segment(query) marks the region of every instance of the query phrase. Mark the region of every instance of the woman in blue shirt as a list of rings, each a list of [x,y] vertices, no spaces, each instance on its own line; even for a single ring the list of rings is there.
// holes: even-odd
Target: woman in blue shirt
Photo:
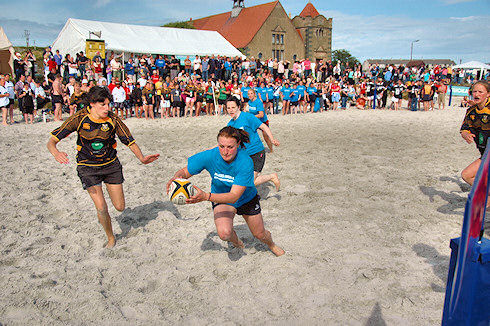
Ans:
[[[248,112],[254,115],[263,123],[270,127],[268,118],[265,112],[263,101],[260,97],[258,97],[256,92],[253,88],[248,91],[248,96],[249,100],[248,105]],[[273,145],[270,139],[263,130],[263,135],[264,139],[268,146],[271,154],[273,151]]]
[[[251,142],[245,146],[248,155],[252,158],[254,165],[254,174],[255,180],[254,182],[256,186],[270,181],[274,183],[278,191],[280,187],[280,182],[276,173],[265,175],[259,175],[264,166],[266,157],[264,147],[257,131],[259,129],[263,131],[270,138],[273,145],[278,147],[280,143],[273,137],[270,129],[266,124],[262,122],[252,114],[248,112],[244,112],[240,111],[240,101],[235,97],[229,97],[226,104],[228,114],[233,118],[228,122],[228,126],[230,126],[247,131]]]
[[[227,126],[221,129],[217,137],[218,146],[191,156],[188,160],[188,165],[176,172],[174,176],[167,184],[167,194],[173,180],[180,178],[188,178],[206,169],[212,178],[211,187],[211,192],[207,193],[195,186],[197,193],[185,201],[189,204],[196,203],[203,201],[211,201],[213,209],[215,225],[220,239],[231,242],[236,248],[244,248],[243,242],[238,237],[233,228],[233,219],[236,214],[243,216],[252,234],[258,239],[267,245],[276,256],[282,256],[285,252],[273,242],[270,232],[264,228],[263,219],[261,212],[260,199],[254,184],[253,161],[247,153],[244,144],[250,142],[246,131]]]

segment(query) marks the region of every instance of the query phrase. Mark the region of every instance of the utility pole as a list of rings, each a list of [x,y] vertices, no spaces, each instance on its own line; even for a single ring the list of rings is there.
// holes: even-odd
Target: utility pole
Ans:
[[[26,39],[26,47],[29,48],[29,44],[30,30],[24,30],[24,35]]]

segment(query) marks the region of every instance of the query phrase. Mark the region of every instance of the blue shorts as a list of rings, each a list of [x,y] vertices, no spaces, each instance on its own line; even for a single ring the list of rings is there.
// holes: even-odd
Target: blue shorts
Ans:
[[[339,102],[340,100],[340,93],[333,93],[332,96],[332,102]]]

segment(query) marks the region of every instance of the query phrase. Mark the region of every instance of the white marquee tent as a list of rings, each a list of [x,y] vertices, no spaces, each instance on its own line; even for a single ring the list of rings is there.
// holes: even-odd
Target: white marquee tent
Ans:
[[[0,73],[4,74],[8,73],[12,74],[13,70],[13,65],[14,49],[11,43],[4,32],[3,28],[0,25]]]
[[[65,25],[52,45],[53,50],[60,50],[61,55],[69,54],[74,55],[81,51],[85,52],[85,43],[87,38],[98,39],[89,32],[101,32],[100,39],[105,41],[106,51],[122,52],[127,53],[158,54],[188,56],[203,55],[222,55],[231,57],[243,55],[235,47],[216,31],[205,31],[199,30],[122,24],[69,18]]]
[[[486,71],[490,70],[490,65],[485,64],[478,61],[471,61],[454,66],[451,68],[455,69],[474,70],[476,74],[476,71],[480,70],[481,73],[480,76],[483,76],[485,71]]]

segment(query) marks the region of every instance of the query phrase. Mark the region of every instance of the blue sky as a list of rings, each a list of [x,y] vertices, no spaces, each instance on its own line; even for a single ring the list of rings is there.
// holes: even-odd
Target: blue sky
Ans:
[[[390,59],[409,58],[412,41],[419,39],[413,46],[413,58],[444,58],[453,59],[456,63],[474,60],[490,63],[490,0],[416,0],[402,1],[394,0],[368,1],[356,0],[340,1],[310,0],[319,12],[328,18],[333,18],[333,32],[332,49],[346,49],[361,61],[370,58],[381,58]],[[148,0],[21,0],[18,5],[6,1],[0,4],[0,23],[13,45],[25,45],[24,30],[30,30],[30,44],[40,46],[50,45],[56,38],[68,18],[74,18],[133,24],[158,26],[168,22],[194,19],[231,10],[232,0],[188,0],[174,1],[162,0],[158,1]],[[280,2],[287,13],[291,13],[293,17],[299,14],[308,1],[304,0],[284,0]],[[250,7],[267,1],[245,0],[245,6]]]

